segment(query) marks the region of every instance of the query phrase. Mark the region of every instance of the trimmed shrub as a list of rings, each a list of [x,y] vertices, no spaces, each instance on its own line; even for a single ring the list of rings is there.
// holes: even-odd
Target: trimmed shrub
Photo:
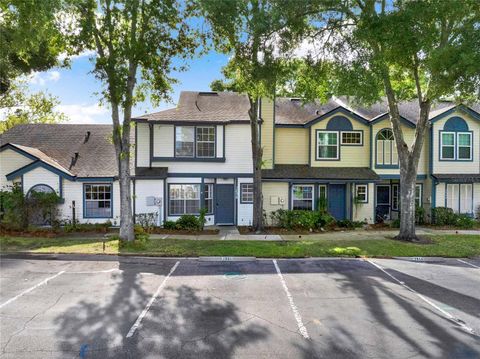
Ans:
[[[150,233],[156,225],[157,223],[158,215],[157,211],[152,213],[141,213],[136,215],[135,218],[135,222],[140,226],[147,232]]]
[[[200,227],[200,223],[198,218],[194,215],[185,214],[180,217],[176,222],[176,227],[177,229],[188,230],[198,230]]]
[[[321,228],[334,222],[333,217],[329,214],[325,212],[313,211],[291,210],[286,210],[280,209],[270,214],[271,219],[274,224],[279,227],[289,229],[316,229]]]
[[[437,207],[432,210],[433,222],[433,224],[441,226],[448,225],[455,225],[457,217],[453,210],[451,208],[443,207]]]
[[[342,220],[336,221],[336,225],[340,228],[346,228],[350,229],[361,228],[364,224],[365,226],[365,222],[357,221],[352,221],[348,219],[344,219],[346,220]]]
[[[173,221],[166,220],[163,225],[163,228],[166,229],[172,230],[176,229],[176,223],[177,222]]]
[[[475,227],[476,221],[471,217],[465,214],[458,214],[457,216],[455,226],[464,229],[471,229]]]

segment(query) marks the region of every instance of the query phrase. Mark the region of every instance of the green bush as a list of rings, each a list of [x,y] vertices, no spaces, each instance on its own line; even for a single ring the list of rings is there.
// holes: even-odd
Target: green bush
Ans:
[[[201,226],[200,227],[200,223],[199,219],[194,215],[186,214],[180,217],[176,222],[176,227],[177,229],[188,230],[198,230]]]
[[[163,225],[164,230],[165,229],[172,230],[176,229],[176,222],[174,221],[166,220]]]
[[[425,210],[424,208],[420,206],[416,206],[415,211],[415,218],[416,224],[421,225],[423,225],[425,222]]]
[[[289,229],[316,229],[324,227],[334,221],[333,217],[329,214],[325,212],[316,211],[286,210],[280,209],[271,213],[270,216],[273,224],[279,227]]]
[[[455,225],[457,217],[453,210],[451,208],[441,207],[437,207],[433,209],[432,208],[433,224],[441,226],[446,225]]]
[[[336,221],[336,223],[337,227],[342,228],[346,228],[350,229],[361,228],[364,224],[365,226],[365,222],[357,221],[352,221],[348,219],[344,219],[346,220],[342,220]]]
[[[112,222],[108,220],[108,221],[101,223],[81,223],[70,221],[63,222],[63,228],[64,232],[68,233],[73,232],[97,232],[106,233],[111,226],[112,226]]]
[[[395,228],[400,228],[400,218],[398,218],[394,220],[390,223],[390,227]]]
[[[145,231],[150,233],[156,225],[157,223],[158,215],[157,211],[152,213],[140,213],[136,215],[135,216],[135,220],[136,224],[142,227]]]
[[[471,217],[465,214],[458,214],[457,216],[455,226],[464,229],[471,229],[475,227],[476,221]]]

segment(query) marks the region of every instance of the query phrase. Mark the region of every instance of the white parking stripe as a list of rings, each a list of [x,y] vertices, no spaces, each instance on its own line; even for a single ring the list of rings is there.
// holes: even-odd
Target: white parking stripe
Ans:
[[[16,296],[12,298],[0,305],[0,308],[2,308],[7,305],[11,303],[17,299],[29,293],[39,287],[46,284],[49,281],[55,278],[64,273],[65,273],[65,271],[61,271],[56,274],[52,276],[47,278],[41,282],[30,288],[24,291]]]
[[[460,327],[465,331],[473,335],[479,336],[472,328],[468,326],[462,321],[448,312],[444,310],[438,306],[430,300],[407,285],[405,282],[401,281],[391,274],[387,272],[384,268],[370,260],[365,260],[384,273],[392,279],[414,294],[421,299],[426,303],[434,308],[441,313],[448,319],[452,321]]]
[[[289,301],[289,303],[293,313],[299,329],[299,331],[304,338],[309,339],[309,335],[306,328],[303,323],[301,316],[294,302],[293,297],[290,292],[288,288],[285,280],[281,272],[276,260],[273,260],[273,263],[276,269],[278,275],[280,279],[281,283]]]
[[[181,261],[177,261],[173,267],[171,268],[169,272],[160,285],[150,300],[133,325],[130,329],[125,338],[129,338],[133,336],[136,330],[147,313],[149,309],[158,296],[165,285],[170,276],[171,276],[178,266],[180,262]]]
[[[462,263],[466,264],[475,268],[480,269],[480,267],[473,264],[469,262],[459,259],[456,260]]]

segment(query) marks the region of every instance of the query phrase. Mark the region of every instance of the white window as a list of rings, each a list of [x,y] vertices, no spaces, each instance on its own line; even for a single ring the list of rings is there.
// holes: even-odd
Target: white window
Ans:
[[[473,213],[472,194],[473,189],[472,184],[447,184],[447,200],[446,207],[453,209],[457,213]]]
[[[196,147],[197,157],[204,158],[210,158],[215,157],[215,127],[196,127]]]
[[[108,218],[112,217],[112,186],[109,184],[84,184],[84,191],[85,201],[84,216],[86,218]]]
[[[379,132],[377,136],[376,147],[376,165],[398,165],[398,155],[394,137],[392,129],[384,129]]]
[[[338,132],[332,131],[318,131],[317,134],[317,159],[339,159],[339,149]]]
[[[313,210],[313,199],[314,185],[292,185],[292,210]]]
[[[473,213],[472,204],[472,184],[460,184],[460,213]]]
[[[191,126],[187,127],[188,126],[178,126],[175,130],[175,157],[194,157],[194,149],[195,145],[194,143],[195,137],[194,139],[195,128]]]
[[[455,159],[455,133],[451,132],[442,132],[441,135],[441,149],[440,158],[443,159]]]
[[[363,143],[363,132],[361,131],[342,131],[341,134],[341,144],[344,145],[362,145]]]
[[[210,214],[213,213],[213,184],[205,184],[204,191],[204,208],[206,208],[208,213]]]
[[[394,210],[398,210],[399,208],[399,185],[397,184],[393,184],[392,187],[392,209]]]
[[[200,184],[170,184],[169,187],[169,215],[198,214],[200,210]]]
[[[357,201],[361,203],[367,203],[368,201],[368,186],[363,184],[361,185],[356,185],[356,191],[355,196]]]
[[[240,189],[241,187],[240,194],[240,202],[243,203],[253,203],[253,193],[254,187],[253,183],[242,183]]]
[[[421,207],[422,205],[422,185],[418,184],[416,184],[415,189],[415,206],[417,207]]]
[[[459,132],[458,134],[457,132],[457,159],[462,160],[471,160],[472,158],[472,134],[467,132],[463,133]]]

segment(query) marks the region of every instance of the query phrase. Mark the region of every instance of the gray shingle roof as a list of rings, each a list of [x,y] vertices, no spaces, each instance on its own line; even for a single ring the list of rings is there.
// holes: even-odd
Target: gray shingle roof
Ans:
[[[134,118],[138,120],[157,121],[187,121],[194,122],[198,121],[221,122],[226,122],[249,121],[248,110],[250,106],[247,96],[231,92],[204,92],[182,91],[176,108],[166,110],[150,114],[142,115]]]
[[[24,146],[12,143],[10,143],[10,145],[33,156],[46,163],[53,167],[62,171],[70,175],[73,175],[68,169],[62,166],[55,160],[48,156],[44,153],[36,148]]]
[[[456,183],[465,182],[480,182],[480,174],[433,174],[432,176],[441,181],[458,182]]]
[[[266,169],[262,170],[262,178],[267,179],[311,179],[334,180],[380,180],[379,176],[374,171],[369,168],[359,167],[310,167],[307,165],[276,165],[274,169]]]
[[[114,147],[110,140],[112,129],[112,125],[48,124],[26,124],[16,126],[0,136],[0,146],[9,143],[32,148],[38,152],[31,154],[37,157],[42,153],[47,157],[40,158],[45,161],[49,159],[74,175],[81,177],[110,177],[117,176],[117,165]],[[76,151],[79,155],[74,166],[70,166]],[[85,142],[87,131],[90,131],[89,139]],[[134,144],[134,130],[131,139]]]
[[[204,92],[182,91],[177,107],[150,114],[142,115],[135,118],[142,121],[191,122],[220,122],[249,121],[248,111],[250,106],[246,95],[230,92]],[[337,108],[342,107],[364,118],[368,121],[372,121],[378,117],[388,113],[388,105],[386,99],[369,106],[361,106],[357,104],[354,98],[340,97],[332,97],[325,103],[315,102],[305,103],[299,98],[287,98],[277,97],[275,103],[276,124],[286,124],[303,125]],[[416,123],[419,112],[418,100],[404,101],[399,104],[400,115],[412,123]],[[431,111],[431,118],[455,106],[453,101],[441,101],[434,104]],[[471,108],[478,112],[480,111],[480,104],[472,104]]]

